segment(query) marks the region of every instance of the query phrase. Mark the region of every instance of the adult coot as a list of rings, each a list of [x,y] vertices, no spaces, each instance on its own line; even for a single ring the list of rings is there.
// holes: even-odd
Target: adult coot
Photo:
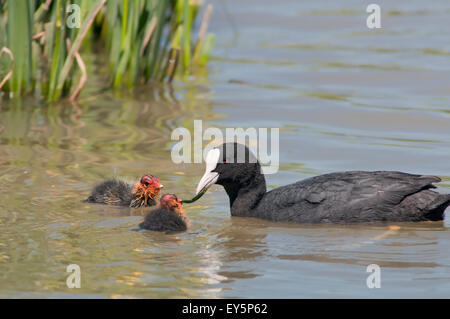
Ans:
[[[105,181],[94,187],[91,195],[86,200],[86,202],[108,204],[106,205],[137,207],[146,206],[151,206],[156,204],[155,198],[157,197],[162,187],[158,178],[148,174],[144,176],[134,185],[124,181],[113,179]]]
[[[226,143],[209,151],[206,158],[206,172],[198,184],[197,193],[203,192],[213,184],[222,185],[229,196],[231,215],[261,218],[276,221],[285,221],[311,223],[324,223],[328,222],[339,223],[382,221],[406,221],[443,220],[445,209],[450,205],[450,194],[440,194],[429,189],[436,188],[432,184],[440,181],[440,178],[434,176],[416,175],[392,171],[377,171],[373,172],[359,171],[338,172],[317,176],[272,190],[267,193],[265,180],[259,163],[253,154],[244,145],[236,143]]]
[[[147,214],[143,222],[139,226],[142,228],[155,231],[160,231],[173,232],[184,231],[188,229],[189,222],[182,207],[181,201],[176,195],[172,194],[166,194],[161,197],[159,207],[158,209],[153,210]]]

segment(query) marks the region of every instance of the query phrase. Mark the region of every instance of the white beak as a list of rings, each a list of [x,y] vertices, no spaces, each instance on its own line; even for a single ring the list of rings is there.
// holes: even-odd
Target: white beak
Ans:
[[[208,153],[205,159],[206,163],[206,168],[205,172],[198,185],[196,191],[196,195],[200,193],[201,191],[205,191],[212,185],[216,183],[220,175],[216,172],[212,172],[216,167],[219,159],[220,157],[220,150],[218,149],[213,149],[208,152]]]

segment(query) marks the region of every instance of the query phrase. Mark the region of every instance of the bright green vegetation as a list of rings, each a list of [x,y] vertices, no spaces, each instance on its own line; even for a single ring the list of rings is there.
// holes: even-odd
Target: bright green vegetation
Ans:
[[[203,66],[207,62],[214,40],[214,36],[206,33],[211,8],[210,4],[206,9],[198,33],[194,31],[194,23],[202,5],[200,0],[97,0],[93,1],[71,0],[0,0],[0,90],[18,95],[29,93],[35,93],[49,101],[54,101],[69,95],[74,100],[89,76],[90,67],[85,65],[82,53],[88,51],[92,54],[106,56],[108,59],[96,59],[102,61],[107,60],[111,86],[134,88],[138,83],[172,81],[177,69],[184,74],[190,74],[194,68]]]

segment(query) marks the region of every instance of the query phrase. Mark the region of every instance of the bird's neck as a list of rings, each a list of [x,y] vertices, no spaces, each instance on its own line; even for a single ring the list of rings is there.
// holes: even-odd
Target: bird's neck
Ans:
[[[151,206],[156,204],[155,198],[156,198],[158,194],[159,193],[154,190],[149,188],[144,188],[139,182],[137,183],[136,183],[133,189],[133,197],[132,201],[130,205],[132,207]]]
[[[151,206],[156,204],[156,203],[153,198],[146,193],[142,188],[138,188],[136,186],[133,190],[131,201],[129,206],[135,208],[146,206]]]
[[[235,183],[231,184],[223,185],[229,197],[230,201],[231,215],[234,216],[245,216],[250,217],[254,215],[254,210],[263,196],[266,192],[266,184],[265,179],[263,175],[259,173],[255,176],[247,181],[236,184]]]
[[[183,208],[182,207],[178,207],[173,210],[173,211],[179,215],[179,216],[183,217],[185,216],[185,212]]]

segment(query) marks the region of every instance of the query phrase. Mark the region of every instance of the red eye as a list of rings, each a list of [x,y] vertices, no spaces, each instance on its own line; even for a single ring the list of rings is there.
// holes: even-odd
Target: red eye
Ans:
[[[227,163],[227,162],[224,158],[223,163]]]

